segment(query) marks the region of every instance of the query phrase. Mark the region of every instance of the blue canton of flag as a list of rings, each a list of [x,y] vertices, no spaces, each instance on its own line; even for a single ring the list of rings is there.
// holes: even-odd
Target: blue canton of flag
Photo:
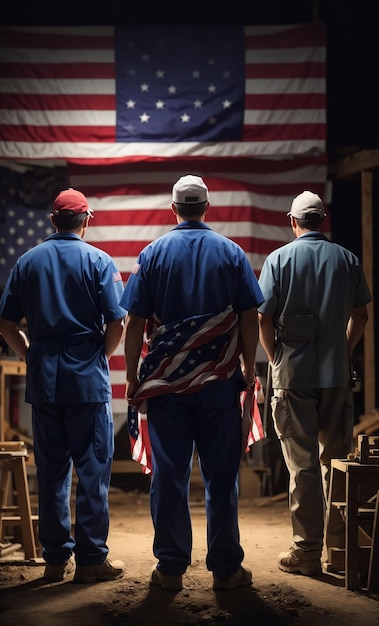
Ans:
[[[117,126],[116,137],[117,142],[156,141],[165,142],[195,141],[209,142],[242,140],[244,106],[245,102],[245,43],[243,26],[196,26],[160,27],[159,34],[154,26],[116,27],[115,34],[116,87]],[[178,59],[173,63],[173,56]]]
[[[17,205],[10,205],[4,210],[4,216],[2,220],[2,232],[0,238],[0,286],[4,287],[11,270],[18,259],[22,254],[44,240],[49,235],[53,233],[54,229],[49,219],[49,212]]]

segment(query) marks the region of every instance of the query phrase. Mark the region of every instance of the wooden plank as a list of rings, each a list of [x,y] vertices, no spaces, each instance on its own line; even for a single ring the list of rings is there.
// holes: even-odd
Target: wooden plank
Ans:
[[[359,151],[352,155],[344,158],[337,162],[336,165],[335,171],[337,178],[346,178],[355,174],[357,174],[365,170],[373,170],[379,168],[379,149]]]
[[[375,411],[374,415],[364,415],[360,416],[360,420],[359,423],[355,424],[353,428],[353,435],[354,439],[360,434],[366,434],[370,435],[379,432],[379,412]]]
[[[362,211],[361,215],[362,223],[362,265],[373,300],[374,298],[373,275],[373,203],[372,172],[366,171],[362,171],[361,176],[361,193]],[[367,414],[372,413],[375,409],[375,348],[374,325],[374,300],[367,306],[369,318],[366,327],[363,340],[364,342],[364,410]]]

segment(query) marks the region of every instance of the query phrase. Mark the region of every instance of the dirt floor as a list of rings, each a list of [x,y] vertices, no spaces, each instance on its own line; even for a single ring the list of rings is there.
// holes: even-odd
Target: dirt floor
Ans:
[[[240,497],[240,524],[241,540],[245,553],[245,565],[253,570],[253,587],[224,592],[213,593],[211,575],[205,568],[205,522],[203,489],[191,489],[191,505],[194,536],[193,561],[184,578],[184,590],[177,594],[149,587],[149,575],[155,560],[152,551],[152,526],[149,509],[149,495],[144,491],[127,491],[113,486],[110,491],[111,528],[109,538],[110,558],[123,560],[126,565],[126,577],[117,581],[83,585],[73,584],[70,579],[57,583],[45,583],[42,577],[44,569],[42,561],[32,564],[24,562],[22,550],[0,558],[0,622],[2,626],[110,626],[119,625],[132,626],[227,625],[232,626],[258,624],[269,626],[305,625],[310,626],[377,626],[379,622],[379,596],[369,596],[365,590],[345,591],[343,579],[325,574],[316,579],[281,572],[276,565],[277,553],[288,548],[291,541],[291,532],[286,495],[276,496],[272,502],[267,498]]]

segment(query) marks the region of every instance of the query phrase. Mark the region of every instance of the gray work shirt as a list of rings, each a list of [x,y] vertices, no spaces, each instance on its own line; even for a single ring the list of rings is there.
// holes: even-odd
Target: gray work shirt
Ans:
[[[272,316],[277,334],[277,341],[272,369],[272,384],[274,388],[319,388],[348,387],[350,379],[350,362],[347,345],[346,330],[352,309],[365,305],[371,301],[371,296],[359,259],[347,249],[332,242],[320,232],[312,231],[304,234],[273,252],[266,258],[258,281],[266,301],[257,309],[262,313]]]

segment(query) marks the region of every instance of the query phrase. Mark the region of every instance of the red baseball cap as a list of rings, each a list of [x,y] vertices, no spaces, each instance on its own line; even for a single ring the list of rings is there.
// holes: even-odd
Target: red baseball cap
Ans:
[[[91,217],[93,217],[93,210],[89,208],[88,202],[84,194],[79,191],[69,187],[68,189],[61,191],[54,201],[53,208],[53,214],[56,215],[62,214],[74,215],[86,213]]]

